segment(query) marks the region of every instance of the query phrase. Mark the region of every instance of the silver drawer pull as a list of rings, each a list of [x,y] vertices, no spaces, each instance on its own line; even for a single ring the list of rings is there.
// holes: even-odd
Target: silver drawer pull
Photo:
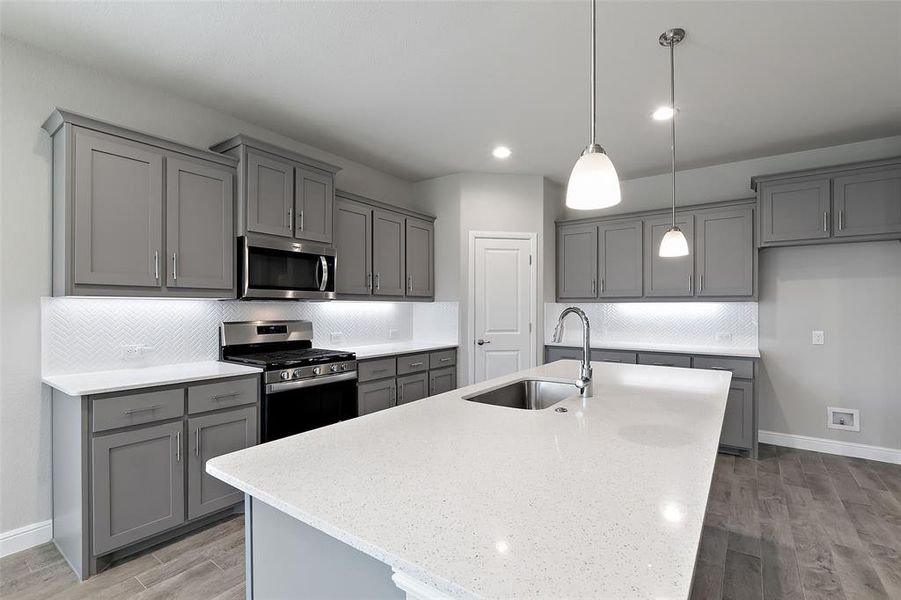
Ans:
[[[666,366],[670,367],[675,366],[673,363],[669,363],[655,362],[656,363],[652,363],[652,365],[657,366]]]
[[[726,367],[720,366],[711,366],[710,369],[715,370],[734,372],[734,369]]]
[[[387,368],[384,368],[380,369],[375,369],[371,372],[374,374],[379,373],[383,373],[387,371]]]
[[[157,404],[144,407],[128,409],[123,410],[123,414],[130,415],[144,412],[148,412],[156,410],[161,408],[164,406],[161,404]]]
[[[240,395],[240,392],[232,392],[224,394],[215,395],[210,398],[211,401],[218,401],[229,398],[235,397]]]
[[[439,358],[439,362],[447,362],[451,360],[451,358],[449,357]]]
[[[410,363],[409,366],[412,367],[422,366],[425,363],[421,361],[418,362]]]

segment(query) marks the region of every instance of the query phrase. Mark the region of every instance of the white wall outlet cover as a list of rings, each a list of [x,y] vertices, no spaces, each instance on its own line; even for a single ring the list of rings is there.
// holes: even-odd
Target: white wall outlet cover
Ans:
[[[732,343],[733,339],[733,334],[726,332],[716,332],[716,341],[719,343],[726,343],[724,344]]]
[[[812,345],[823,345],[825,342],[824,331],[818,330],[814,330],[812,333]]]
[[[343,332],[330,332],[330,342],[334,344],[339,344],[344,342],[344,336]]]
[[[827,407],[827,413],[826,424],[827,428],[860,432],[860,413],[859,409],[853,409],[837,407]]]
[[[396,339],[398,336],[398,329],[390,328],[388,331],[388,339]]]

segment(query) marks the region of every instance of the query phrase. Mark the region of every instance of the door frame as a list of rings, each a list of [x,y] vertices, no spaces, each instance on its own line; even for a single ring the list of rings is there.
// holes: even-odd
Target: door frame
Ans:
[[[469,233],[468,295],[467,300],[469,305],[467,313],[466,333],[468,361],[466,366],[469,384],[475,383],[475,325],[476,311],[475,268],[476,261],[475,252],[476,241],[480,239],[504,239],[525,240],[529,241],[531,261],[529,267],[530,278],[529,287],[530,308],[529,313],[531,328],[529,339],[529,367],[537,366],[538,307],[538,233],[532,232],[470,231]]]

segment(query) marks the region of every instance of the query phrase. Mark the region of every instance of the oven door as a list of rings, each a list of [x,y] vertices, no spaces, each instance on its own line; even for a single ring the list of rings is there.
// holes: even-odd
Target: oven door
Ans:
[[[336,254],[334,248],[318,244],[276,239],[250,235],[239,238],[239,254],[238,259],[240,288],[238,297],[250,299],[335,299],[335,274]]]
[[[266,385],[261,407],[261,434],[262,442],[267,442],[332,424],[358,416],[356,372],[315,378],[311,380],[304,380]]]

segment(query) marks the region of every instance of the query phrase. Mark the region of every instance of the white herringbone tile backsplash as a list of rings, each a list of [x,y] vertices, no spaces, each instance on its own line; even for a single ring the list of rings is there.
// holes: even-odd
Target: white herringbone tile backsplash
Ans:
[[[250,302],[198,300],[101,298],[43,298],[42,303],[42,371],[44,375],[53,375],[218,359],[218,329],[221,322],[266,319],[305,319],[314,322],[314,346],[331,347],[374,344],[410,340],[415,332],[417,339],[457,343],[457,304],[452,302],[417,303],[367,302]],[[124,345],[142,345],[148,348],[138,359],[124,359],[121,351]]]
[[[758,349],[758,304],[753,302],[702,302],[656,303],[593,303],[577,304],[587,315],[591,323],[592,341],[600,343],[651,344],[682,346],[717,346],[746,349]],[[545,341],[551,342],[555,325],[562,310],[572,304],[545,303]],[[581,330],[577,327],[565,327],[563,343],[580,344]]]

